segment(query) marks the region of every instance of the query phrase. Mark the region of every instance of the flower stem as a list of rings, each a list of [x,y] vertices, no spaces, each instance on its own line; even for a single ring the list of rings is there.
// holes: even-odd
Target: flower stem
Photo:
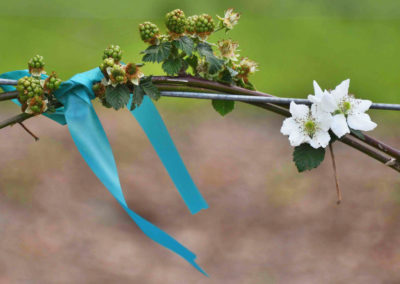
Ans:
[[[341,191],[339,186],[337,174],[337,170],[336,166],[335,157],[334,155],[332,143],[329,143],[329,147],[332,163],[334,175],[335,182],[337,194],[337,198],[338,198],[337,203],[338,205],[341,203],[342,197]]]
[[[21,127],[29,134],[36,140],[34,141],[38,141],[39,139],[39,137],[37,136],[30,130],[21,122],[18,122]]]

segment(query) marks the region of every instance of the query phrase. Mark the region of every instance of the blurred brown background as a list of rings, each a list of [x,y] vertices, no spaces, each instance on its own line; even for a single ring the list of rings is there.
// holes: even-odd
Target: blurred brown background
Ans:
[[[67,129],[43,117],[30,120],[25,124],[41,138],[37,143],[18,126],[0,130],[0,283],[233,283],[266,284],[361,283],[400,283],[400,179],[397,173],[347,146],[335,142],[336,161],[344,200],[338,207],[331,163],[329,156],[318,169],[302,174],[296,172],[287,138],[278,133],[283,118],[240,103],[233,113],[223,118],[213,111],[209,102],[162,98],[157,105],[194,180],[210,205],[209,209],[193,216],[189,213],[145,135],[129,112],[107,110],[96,104],[96,108],[113,148],[127,202],[133,210],[164,230],[197,254],[197,261],[211,276],[206,278],[177,256],[146,238],[89,169],[79,154]],[[111,8],[108,1],[17,0],[6,4],[0,12],[0,31],[7,44],[0,45],[0,72],[24,68],[28,59],[37,53],[44,55],[50,71],[55,69],[65,78],[98,65],[104,48],[111,43],[121,44],[127,59],[140,60],[138,52],[146,46],[138,40],[137,24],[149,19],[161,24],[165,12],[180,7],[189,15],[196,13],[223,14],[223,9],[234,6],[243,13],[241,22],[230,36],[240,41],[242,52],[260,63],[260,70],[253,79],[259,90],[286,97],[303,97],[312,92],[312,79],[318,80],[323,87],[330,88],[349,76],[352,80],[350,89],[360,97],[380,102],[398,103],[400,44],[399,2],[394,0],[374,1],[220,1],[114,1]],[[379,127],[370,134],[400,148],[399,114],[370,111],[371,116]],[[20,112],[10,103],[0,103],[0,120]],[[160,74],[159,66],[147,65],[146,74]]]

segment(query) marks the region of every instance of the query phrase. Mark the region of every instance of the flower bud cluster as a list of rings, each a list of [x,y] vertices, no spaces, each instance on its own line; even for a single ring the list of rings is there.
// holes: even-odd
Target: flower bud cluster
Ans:
[[[180,9],[175,9],[175,10],[168,12],[165,17],[165,25],[169,33],[168,35],[160,34],[160,31],[156,24],[148,21],[139,24],[139,32],[142,40],[147,43],[153,45],[161,43],[162,41],[175,39],[185,35],[189,35],[194,37],[198,37],[204,40],[208,38],[209,35],[216,31],[216,26],[218,26],[218,30],[223,29],[231,30],[235,24],[236,25],[240,16],[239,14],[234,12],[233,9],[228,9],[225,14],[225,18],[218,17],[220,22],[216,25],[212,17],[208,14],[194,15],[186,17],[184,12]]]
[[[49,101],[53,103],[57,102],[53,94],[60,86],[62,82],[57,76],[55,72],[52,72],[52,74],[44,80],[41,78],[41,74],[45,74],[43,56],[37,55],[28,61],[29,70],[32,76],[26,76],[18,80],[16,88],[18,92],[18,99],[21,104],[22,111],[29,114],[38,115],[48,110],[49,106]]]
[[[44,64],[43,56],[37,55],[35,56],[29,60],[28,64],[29,72],[30,72],[32,76],[39,77],[43,74],[45,73],[44,70],[45,62]]]

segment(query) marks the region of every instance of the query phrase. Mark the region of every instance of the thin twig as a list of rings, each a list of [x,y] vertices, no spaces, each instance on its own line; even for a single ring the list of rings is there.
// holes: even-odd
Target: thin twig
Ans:
[[[0,129],[1,129],[8,126],[12,125],[16,123],[22,122],[27,119],[33,117],[33,115],[25,113],[22,113],[7,119],[1,122],[0,123]]]
[[[21,127],[22,125],[22,128],[32,136],[35,140],[36,141],[40,140],[39,139],[39,137],[37,136],[25,126],[22,122],[18,122]]]
[[[337,202],[338,206],[341,202],[342,198],[342,196],[338,181],[336,165],[335,161],[335,157],[334,155],[332,143],[329,143],[329,147],[332,163],[334,176],[336,188],[337,194],[337,198],[338,198]]]
[[[361,140],[367,144],[377,149],[382,151],[387,154],[399,160],[400,160],[400,151],[387,144],[372,137],[363,133],[363,135],[359,137],[353,133],[351,133],[351,135]]]

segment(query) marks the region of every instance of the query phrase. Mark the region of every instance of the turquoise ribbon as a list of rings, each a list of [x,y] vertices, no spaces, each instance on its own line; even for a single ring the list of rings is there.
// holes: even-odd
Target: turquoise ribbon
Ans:
[[[98,67],[89,71],[75,75],[70,80],[63,82],[60,88],[55,94],[58,100],[64,104],[63,108],[58,109],[56,113],[44,115],[61,124],[67,124],[72,137],[81,155],[95,174],[144,233],[154,241],[178,254],[185,259],[203,274],[207,275],[195,262],[196,256],[170,236],[129,209],[123,194],[113,154],[108,140],[91,102],[94,97],[92,86],[93,82],[99,81],[104,77]],[[196,213],[200,210],[207,208],[207,204],[197,189],[185,167],[161,117],[151,100],[146,96],[141,106],[131,112],[136,118],[152,144],[171,177],[173,181],[192,214]],[[27,70],[4,73],[0,78],[17,79],[29,75]],[[16,89],[11,86],[1,86],[4,91],[12,91]]]

